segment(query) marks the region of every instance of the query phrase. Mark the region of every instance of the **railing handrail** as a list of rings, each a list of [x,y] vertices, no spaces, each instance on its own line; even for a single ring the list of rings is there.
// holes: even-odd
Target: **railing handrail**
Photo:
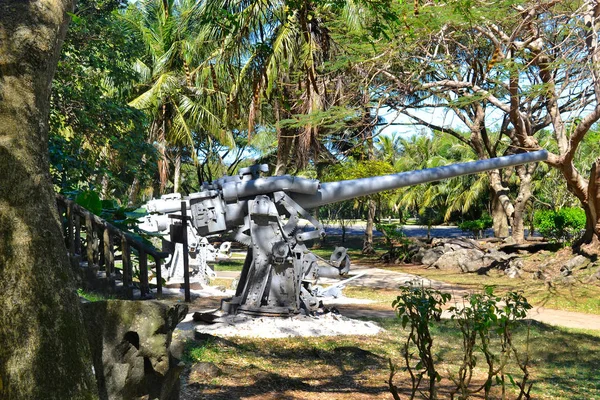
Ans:
[[[64,195],[56,194],[57,200],[64,204],[66,206],[71,205],[76,212],[82,216],[90,216],[95,223],[106,228],[113,234],[121,238],[125,238],[128,242],[131,245],[138,250],[141,250],[155,258],[165,259],[171,254],[167,252],[161,252],[152,246],[142,242],[132,234],[124,231],[98,216],[80,205],[73,200],[66,198]]]
[[[86,209],[72,200],[57,193],[56,198],[60,214],[64,211],[67,223],[64,229],[65,238],[71,259],[75,262],[85,255],[88,267],[104,267],[106,280],[112,284],[115,270],[114,259],[115,242],[120,241],[123,261],[122,277],[123,285],[127,291],[129,297],[132,297],[131,289],[133,273],[131,255],[131,248],[137,249],[138,253],[139,280],[140,290],[143,297],[149,294],[148,269],[148,256],[153,257],[155,264],[157,294],[162,295],[161,266],[161,260],[170,256],[169,252],[158,251],[155,247],[141,241],[134,235],[129,232],[124,231]],[[80,234],[81,218],[85,220],[85,227],[87,246],[86,254],[81,251],[81,238]],[[98,247],[99,243],[104,245],[101,251]]]

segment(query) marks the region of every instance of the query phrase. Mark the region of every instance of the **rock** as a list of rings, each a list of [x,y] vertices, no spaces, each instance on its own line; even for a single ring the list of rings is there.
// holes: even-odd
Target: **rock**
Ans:
[[[444,253],[442,248],[436,247],[438,248],[434,248],[426,250],[422,256],[421,261],[422,265],[430,266],[436,262]]]
[[[190,374],[190,379],[192,382],[196,381],[200,381],[214,378],[219,376],[222,374],[222,370],[217,367],[214,363],[210,362],[198,362],[191,367]]]
[[[439,269],[445,269],[466,270],[469,263],[483,259],[484,254],[481,250],[475,249],[466,249],[462,249],[446,253],[439,257],[432,266]]]
[[[416,253],[412,255],[411,260],[412,263],[416,264],[420,264],[424,263],[422,261],[427,249],[423,247],[420,247]]]
[[[457,250],[463,248],[473,249],[473,248],[477,249],[481,249],[479,243],[475,240],[467,238],[461,238],[445,238],[435,239],[431,242],[433,247],[444,246],[447,251],[452,251]]]
[[[111,300],[82,304],[81,306],[90,344],[95,372],[101,400],[135,399],[144,397],[162,400],[173,400],[179,397],[179,376],[183,366],[172,354],[170,348],[173,330],[187,313],[187,305],[170,306],[156,301],[134,301]]]
[[[493,249],[485,253],[484,257],[489,260],[490,260],[490,263],[494,261],[499,262],[506,262],[516,257],[514,255],[510,255],[504,252]]]
[[[539,271],[535,271],[532,275],[532,278],[535,280],[546,280],[547,277],[544,274],[541,270],[537,270]]]
[[[505,270],[505,274],[510,278],[516,278],[521,277],[521,269],[515,266],[510,266]]]
[[[560,268],[560,272],[561,276],[566,277],[570,276],[572,274],[572,270],[571,270],[565,267],[567,266],[563,266]]]
[[[588,258],[582,255],[578,255],[568,261],[564,266],[564,268],[569,270],[572,271],[576,269],[584,269],[588,267],[591,262]]]
[[[504,239],[503,242],[506,245],[515,245],[516,243],[515,239],[510,236]]]

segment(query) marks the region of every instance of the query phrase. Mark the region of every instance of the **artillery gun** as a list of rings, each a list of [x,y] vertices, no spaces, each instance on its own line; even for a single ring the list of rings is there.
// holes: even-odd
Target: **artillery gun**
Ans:
[[[223,242],[217,250],[206,238],[196,234],[195,230],[189,222],[186,224],[188,250],[184,251],[183,244],[172,238],[170,226],[172,221],[170,214],[181,210],[182,199],[179,193],[163,195],[160,199],[153,199],[146,203],[144,207],[148,214],[138,220],[138,228],[161,237],[162,241],[162,250],[171,254],[165,261],[161,276],[165,278],[167,285],[180,285],[184,283],[184,257],[188,256],[193,281],[203,285],[216,275],[213,269],[209,266],[209,262],[216,262],[229,259],[231,242]],[[189,209],[189,202],[185,202],[187,206]]]
[[[258,165],[240,170],[239,175],[223,177],[203,186],[200,192],[190,194],[185,200],[189,204],[191,223],[197,234],[203,236],[233,232],[236,241],[249,246],[235,296],[222,302],[223,312],[233,314],[239,312],[256,315],[289,315],[304,311],[309,313],[318,306],[317,293],[311,289],[311,283],[320,276],[337,277],[348,275],[350,262],[344,248],[336,248],[327,263],[308,250],[304,242],[325,236],[323,225],[311,215],[308,210],[325,205],[398,188],[497,169],[546,160],[547,151],[537,151],[454,165],[375,177],[324,183],[315,180],[289,176],[259,177],[260,173],[269,171],[265,165]],[[299,218],[307,219],[314,228],[311,232],[298,230]]]

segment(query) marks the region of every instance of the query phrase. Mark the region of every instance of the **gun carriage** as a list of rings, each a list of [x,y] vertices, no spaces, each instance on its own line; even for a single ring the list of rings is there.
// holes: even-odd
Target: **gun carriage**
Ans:
[[[234,232],[235,240],[247,246],[248,250],[234,298],[223,301],[223,312],[234,313],[240,312],[257,315],[289,315],[304,311],[309,313],[318,306],[317,291],[311,285],[319,277],[343,277],[349,273],[350,261],[345,249],[341,247],[335,249],[329,261],[322,260],[308,249],[305,242],[325,236],[322,224],[313,217],[309,210],[325,205],[389,190],[470,174],[546,160],[547,152],[543,150],[454,165],[375,177],[324,183],[314,180],[291,176],[260,177],[260,173],[268,171],[266,164],[241,169],[238,175],[223,177],[203,186],[201,192],[193,193],[184,198],[191,215],[190,223],[199,237]],[[299,229],[298,223],[302,217],[312,225],[312,230],[307,231]],[[175,208],[159,210],[163,212],[175,211]],[[172,226],[181,222],[173,221]]]

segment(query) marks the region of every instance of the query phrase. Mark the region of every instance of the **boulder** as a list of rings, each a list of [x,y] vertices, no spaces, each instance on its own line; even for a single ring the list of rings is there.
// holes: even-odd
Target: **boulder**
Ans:
[[[513,259],[508,262],[508,265],[505,270],[504,269],[506,275],[510,278],[516,278],[521,277],[522,274],[523,262],[521,259]]]
[[[488,260],[489,260],[490,263],[495,261],[496,262],[500,263],[501,262],[506,262],[516,257],[514,255],[510,255],[504,252],[493,249],[487,252],[484,257]]]
[[[460,270],[464,272],[473,272],[468,270],[473,268],[473,262],[477,262],[477,260],[483,260],[484,253],[480,250],[476,249],[467,249],[463,248],[458,250],[446,253],[440,256],[432,265],[434,267],[440,269],[451,269]],[[481,264],[477,269],[482,266]]]
[[[174,400],[179,398],[179,377],[184,365],[173,356],[171,350],[172,334],[176,326],[187,314],[188,307],[184,305],[169,306],[157,301],[136,301],[110,300],[83,304],[81,306],[90,344],[99,392],[101,400],[118,400],[146,398],[164,400]]]
[[[420,247],[417,252],[413,254],[411,258],[411,262],[415,264],[420,264],[424,263],[422,261],[424,256],[427,251],[427,249],[423,247]]]
[[[430,266],[436,262],[444,253],[442,247],[436,247],[429,249],[424,252],[421,258],[421,262],[423,265]]]
[[[222,373],[221,369],[217,367],[214,363],[210,362],[198,362],[193,365],[190,371],[190,381],[200,381],[214,378],[220,376]]]
[[[576,256],[565,263],[564,268],[569,270],[572,271],[578,269],[584,269],[590,265],[591,263],[590,259],[582,255],[578,255]]]

